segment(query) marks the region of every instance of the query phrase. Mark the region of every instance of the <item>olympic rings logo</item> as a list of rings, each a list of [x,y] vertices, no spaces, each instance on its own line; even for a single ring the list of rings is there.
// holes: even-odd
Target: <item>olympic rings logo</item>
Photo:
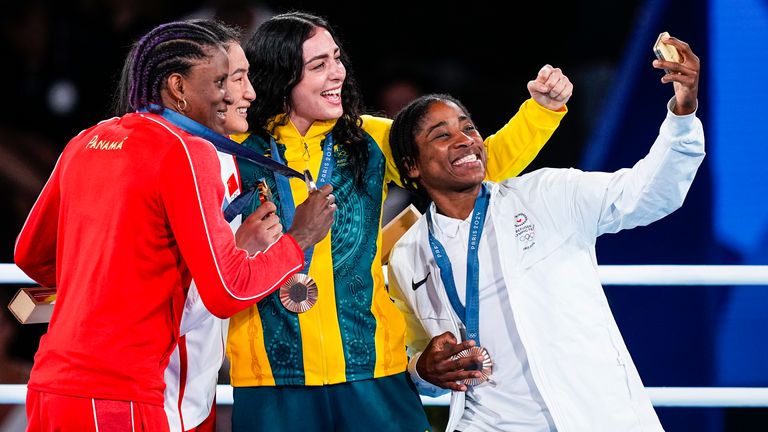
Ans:
[[[528,232],[517,237],[522,242],[528,242],[533,241],[535,237],[535,233],[531,232]]]

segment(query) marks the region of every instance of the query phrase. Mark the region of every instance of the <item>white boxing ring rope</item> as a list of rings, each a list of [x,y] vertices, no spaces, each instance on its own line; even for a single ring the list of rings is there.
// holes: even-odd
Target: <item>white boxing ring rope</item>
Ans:
[[[14,264],[0,264],[0,284],[19,284],[28,283],[38,285],[24,273]]]
[[[706,387],[647,387],[646,389],[654,406],[659,407],[727,407],[749,408],[754,407],[768,407],[768,388],[758,388]],[[0,385],[0,405],[7,404],[24,404],[26,396],[26,385],[20,384]],[[233,405],[233,394],[232,387],[228,385],[218,385],[216,399],[217,405]],[[421,396],[422,401],[425,406],[448,406],[451,396],[447,394],[436,398]]]
[[[602,285],[692,285],[705,286],[768,285],[768,266],[750,265],[599,265],[599,272]],[[0,284],[36,283],[28,277],[14,264],[0,264]],[[385,278],[387,274],[386,266],[383,266]]]
[[[763,285],[768,286],[768,266],[726,266],[690,265],[600,265],[599,270],[602,285],[654,285],[681,286],[686,285],[709,286]],[[768,407],[768,388],[751,387],[646,387],[654,406],[661,407]],[[0,385],[0,404],[25,404],[26,385]],[[0,284],[35,284],[13,264],[0,264]],[[232,387],[228,385],[217,385],[217,405],[232,405]],[[423,404],[431,406],[448,406],[450,399],[449,394],[436,398],[422,397]]]

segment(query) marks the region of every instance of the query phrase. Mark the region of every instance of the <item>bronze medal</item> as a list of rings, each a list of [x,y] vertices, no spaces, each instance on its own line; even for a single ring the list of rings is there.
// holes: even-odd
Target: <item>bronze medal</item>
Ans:
[[[307,311],[312,308],[317,301],[318,295],[318,290],[315,282],[312,278],[305,274],[298,273],[293,276],[280,288],[279,293],[280,300],[284,307],[290,311],[296,313],[302,313]]]
[[[261,178],[256,185],[257,190],[259,193],[259,199],[262,204],[267,201],[272,202],[273,200],[272,193],[270,188],[266,182],[265,178]]]
[[[482,356],[484,361],[474,364],[464,370],[471,371],[477,370],[481,372],[482,376],[478,378],[471,378],[462,380],[462,383],[473,387],[489,380],[492,374],[493,362],[487,350],[482,347],[475,346],[459,352],[452,357],[453,360],[457,360],[466,357],[471,357]]]

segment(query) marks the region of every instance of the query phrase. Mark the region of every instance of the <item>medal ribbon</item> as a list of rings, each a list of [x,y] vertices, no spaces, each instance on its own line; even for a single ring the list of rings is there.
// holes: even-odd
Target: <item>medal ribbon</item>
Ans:
[[[269,158],[237,143],[226,136],[218,133],[203,125],[189,118],[170,109],[160,107],[159,105],[152,104],[139,110],[139,112],[150,112],[157,113],[176,126],[189,133],[205,139],[211,142],[219,151],[248,160],[273,172],[278,172],[283,176],[303,178],[303,174],[283,164]]]
[[[284,225],[290,229],[292,225],[295,211],[295,205],[290,187],[289,178],[275,170],[274,175],[281,206]],[[335,166],[335,161],[333,157],[333,153],[334,143],[332,134],[328,133],[323,143],[323,157],[316,183],[318,188],[330,182]],[[276,163],[286,166],[279,154],[276,141],[271,137],[270,142],[272,157]],[[314,245],[305,251],[305,255],[304,266],[302,270],[303,274],[308,274],[310,265],[312,258]]]
[[[467,259],[465,306],[461,302],[457,292],[450,260],[443,246],[433,235],[433,225],[431,212],[427,211],[428,234],[431,251],[440,270],[440,276],[452,307],[467,329],[467,339],[476,341],[477,345],[480,346],[479,333],[479,267],[478,248],[483,229],[489,203],[490,194],[485,184],[483,184],[475,203],[472,216],[468,240]]]
[[[183,115],[155,104],[151,104],[137,111],[142,112],[150,112],[157,113],[174,125],[187,132],[210,141],[218,151],[248,160],[271,171],[279,173],[283,176],[303,178],[303,174],[283,164],[269,158],[237,143],[226,136],[218,133],[203,125]],[[251,201],[255,193],[254,189],[242,193],[230,202],[223,210],[224,216],[227,222],[231,222],[236,216],[240,214]]]

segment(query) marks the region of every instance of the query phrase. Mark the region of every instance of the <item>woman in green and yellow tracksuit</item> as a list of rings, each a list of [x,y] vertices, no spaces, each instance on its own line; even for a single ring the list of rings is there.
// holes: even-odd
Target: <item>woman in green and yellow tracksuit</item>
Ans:
[[[406,372],[405,322],[387,293],[381,262],[381,216],[388,182],[401,182],[389,146],[390,119],[362,115],[358,87],[346,69],[348,61],[326,21],[303,12],[277,15],[262,25],[245,46],[251,69],[251,78],[257,97],[247,118],[254,132],[238,138],[244,146],[283,162],[300,172],[307,168],[319,183],[323,178],[333,186],[337,209],[331,233],[314,247],[307,273],[318,285],[318,302],[306,312],[294,313],[284,307],[277,292],[230,319],[227,347],[234,395],[233,431],[277,430],[328,431],[361,428],[398,431],[430,429],[419,400]],[[485,141],[489,155],[487,171],[490,180],[500,180],[519,174],[545,144],[566,112],[564,105],[548,110],[553,95],[531,91],[535,99],[527,100],[508,124]],[[285,230],[290,227],[285,215],[307,198],[307,186],[299,179],[276,178],[271,172],[244,160],[237,160],[244,189],[252,188],[262,177],[270,187]],[[259,203],[256,199],[244,216],[252,212]]]

